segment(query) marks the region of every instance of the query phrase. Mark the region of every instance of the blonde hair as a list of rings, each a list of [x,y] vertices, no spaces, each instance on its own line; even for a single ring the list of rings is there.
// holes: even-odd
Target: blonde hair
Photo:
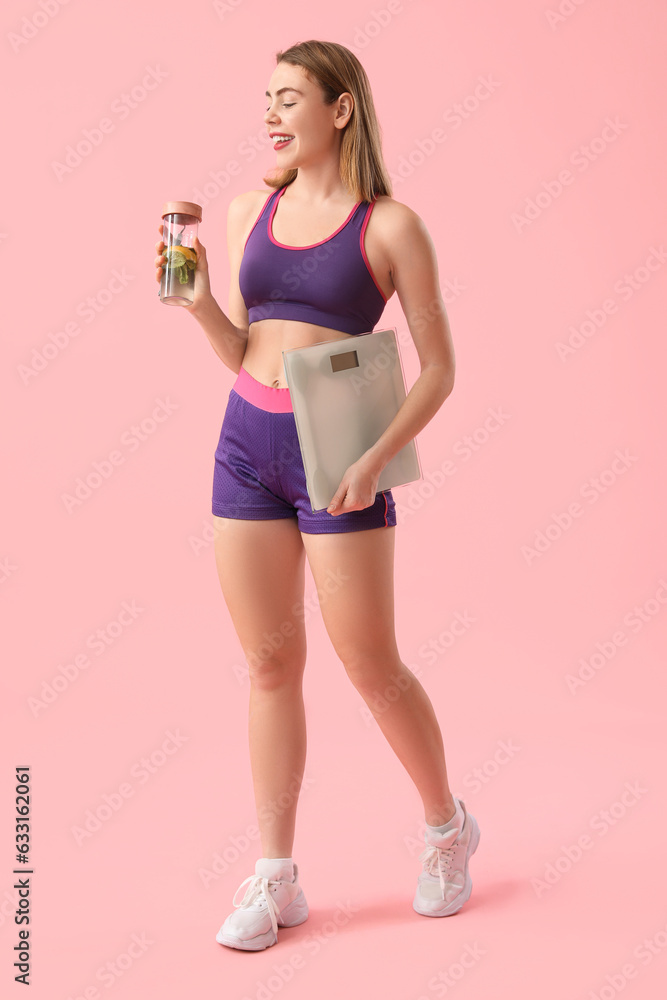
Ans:
[[[325,104],[330,105],[343,93],[350,93],[354,99],[354,109],[344,130],[340,150],[340,176],[349,191],[359,201],[371,201],[379,195],[392,195],[391,181],[382,154],[381,131],[375,110],[369,80],[363,67],[355,55],[343,45],[332,42],[308,40],[276,53],[276,61],[303,67],[308,77],[321,87]],[[279,188],[294,181],[298,173],[298,168],[276,168],[277,172],[262,179],[270,187]]]

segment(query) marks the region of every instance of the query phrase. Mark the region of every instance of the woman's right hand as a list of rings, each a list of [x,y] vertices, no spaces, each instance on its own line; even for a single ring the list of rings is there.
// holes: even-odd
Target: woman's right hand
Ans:
[[[207,256],[205,248],[196,236],[193,248],[197,256],[197,261],[195,270],[194,293],[193,303],[181,303],[188,309],[194,308],[211,296]],[[155,259],[156,269],[156,279],[160,284],[166,262],[164,251],[166,245],[163,240],[163,224],[160,224],[158,231],[162,239],[154,245],[158,255]]]

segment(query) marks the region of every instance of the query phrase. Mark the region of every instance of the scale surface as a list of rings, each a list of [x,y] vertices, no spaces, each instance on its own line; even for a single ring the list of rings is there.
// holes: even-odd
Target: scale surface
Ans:
[[[327,508],[347,468],[378,440],[392,421],[406,397],[406,391],[396,331],[392,328],[355,336],[354,340],[327,342],[281,352],[292,403],[311,505],[313,512]],[[398,452],[382,471],[378,482],[377,493],[421,479],[422,473],[415,438]]]

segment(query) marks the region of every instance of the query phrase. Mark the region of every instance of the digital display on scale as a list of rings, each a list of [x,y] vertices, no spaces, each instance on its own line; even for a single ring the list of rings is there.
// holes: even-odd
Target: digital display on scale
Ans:
[[[358,358],[356,349],[346,352],[338,353],[330,356],[332,371],[336,372],[354,368],[359,366]]]

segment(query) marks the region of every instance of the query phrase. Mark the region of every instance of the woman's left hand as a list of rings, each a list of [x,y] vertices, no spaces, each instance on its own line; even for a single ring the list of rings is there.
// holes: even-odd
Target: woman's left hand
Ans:
[[[378,482],[381,472],[369,458],[363,456],[347,468],[327,510],[332,516],[355,510],[361,510],[370,506],[375,502]]]

